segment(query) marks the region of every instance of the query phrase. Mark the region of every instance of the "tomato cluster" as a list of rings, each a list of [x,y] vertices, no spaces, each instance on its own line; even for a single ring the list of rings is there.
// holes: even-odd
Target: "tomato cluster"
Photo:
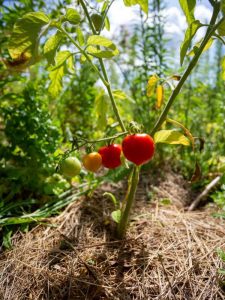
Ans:
[[[93,152],[85,155],[82,161],[84,166],[87,170],[92,172],[96,172],[103,166],[109,169],[114,169],[118,167],[122,164],[121,159],[122,152],[126,159],[130,161],[139,166],[148,162],[153,157],[155,149],[154,141],[150,135],[142,133],[143,134],[134,134],[128,135],[122,140],[122,145],[116,144],[109,144],[111,145],[101,147],[97,152]],[[71,157],[66,158],[61,165],[61,169],[64,174],[71,177],[79,174],[81,169],[81,165],[78,159]]]

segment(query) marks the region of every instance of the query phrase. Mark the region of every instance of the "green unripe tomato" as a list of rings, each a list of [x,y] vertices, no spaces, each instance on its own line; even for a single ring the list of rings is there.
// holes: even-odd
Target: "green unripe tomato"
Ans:
[[[61,170],[64,175],[71,177],[78,175],[80,175],[79,174],[81,170],[81,164],[79,160],[75,157],[67,157],[61,164]]]
[[[102,26],[103,19],[101,15],[97,14],[92,14],[91,17],[91,19],[96,30],[96,31],[100,31],[100,30]]]

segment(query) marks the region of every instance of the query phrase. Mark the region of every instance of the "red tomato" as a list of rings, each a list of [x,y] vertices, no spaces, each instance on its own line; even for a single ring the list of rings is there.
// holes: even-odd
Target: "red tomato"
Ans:
[[[141,165],[148,162],[152,157],[154,153],[154,142],[151,136],[143,133],[144,134],[135,134],[126,136],[123,140],[122,145],[122,149],[125,157],[130,161],[136,164],[137,165]]]
[[[112,144],[110,145],[101,147],[98,152],[102,157],[102,163],[104,167],[111,169],[113,169],[121,165],[121,161],[120,157],[121,153],[121,145],[116,144]]]

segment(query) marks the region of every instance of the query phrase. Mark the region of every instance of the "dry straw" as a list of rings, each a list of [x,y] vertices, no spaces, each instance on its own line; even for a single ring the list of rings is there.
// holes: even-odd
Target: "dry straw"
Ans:
[[[211,217],[210,211],[192,212],[185,212],[181,207],[184,199],[187,195],[187,188],[181,178],[171,174],[166,182],[158,183],[158,190],[155,189],[154,201],[149,202],[146,198],[151,184],[142,176],[142,184],[136,198],[136,205],[126,241],[116,241],[112,235],[112,225],[109,218],[112,207],[108,199],[98,196],[103,194],[103,189],[96,191],[91,198],[83,198],[69,206],[61,215],[47,221],[57,227],[38,226],[28,233],[23,235],[19,233],[14,237],[14,249],[1,255],[0,266],[0,299],[9,300],[38,299],[94,299],[130,300],[135,299],[155,299],[168,300],[179,299],[208,300],[225,299],[222,275],[218,274],[218,269],[223,267],[222,263],[215,252],[217,248],[225,249],[225,230],[224,221]],[[175,204],[166,206],[160,204],[160,198],[170,198]],[[113,186],[104,186],[104,190],[112,190]]]

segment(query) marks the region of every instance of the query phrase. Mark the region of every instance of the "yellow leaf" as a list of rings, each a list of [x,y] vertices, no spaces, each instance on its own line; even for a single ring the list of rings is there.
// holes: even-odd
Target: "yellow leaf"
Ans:
[[[187,137],[186,137],[181,133],[179,131],[173,130],[161,130],[157,132],[156,132],[154,136],[154,142],[157,143],[164,143],[173,145],[180,144],[185,146],[189,146],[190,144],[190,142]]]
[[[177,121],[173,120],[174,119],[167,118],[167,120],[166,121],[175,125],[176,126],[177,126],[183,129],[183,130],[190,140],[192,145],[192,149],[194,150],[195,146],[195,141],[193,136],[189,130],[183,125]]]
[[[164,95],[164,89],[162,85],[158,85],[156,91],[156,95],[157,99],[156,108],[158,109],[162,106]]]
[[[157,75],[153,75],[149,78],[147,86],[147,97],[151,97],[154,91],[156,84],[159,79],[158,79]]]

